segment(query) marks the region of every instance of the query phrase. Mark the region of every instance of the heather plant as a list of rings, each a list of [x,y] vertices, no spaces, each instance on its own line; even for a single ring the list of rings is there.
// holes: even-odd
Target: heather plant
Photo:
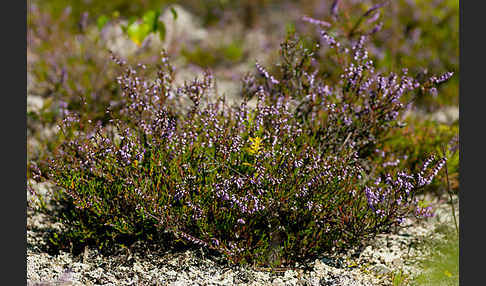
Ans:
[[[459,73],[459,1],[455,0],[437,1],[408,0],[390,1],[348,1],[334,0],[325,5],[320,1],[309,0],[302,12],[319,19],[322,25],[326,26],[327,30],[341,41],[356,40],[362,35],[373,35],[368,49],[373,52],[376,68],[382,72],[396,70],[404,66],[410,67],[409,73],[422,82],[429,78],[430,74],[439,73],[445,70]],[[415,101],[417,105],[428,110],[434,110],[445,105],[458,105],[458,90],[459,78],[455,77],[439,88],[438,96],[429,96],[425,94],[420,94]],[[327,71],[340,66],[331,57],[320,62]],[[339,69],[329,75],[337,77],[341,74]],[[298,30],[307,30],[304,25]]]
[[[342,25],[337,25],[333,21],[328,22],[304,16],[302,21],[322,28],[318,48],[313,46],[311,41],[304,39],[297,41],[287,41],[281,51],[283,57],[287,63],[292,63],[292,65],[275,65],[269,69],[275,74],[280,74],[289,79],[291,74],[295,74],[295,78],[288,80],[283,89],[287,89],[288,83],[295,83],[299,84],[313,81],[315,75],[325,77],[332,82],[341,80],[348,71],[349,67],[343,58],[342,53],[338,52],[342,43],[348,43],[352,38],[362,39],[366,38],[373,40],[370,44],[376,51],[376,43],[375,36],[378,31],[374,31],[373,25],[354,36],[350,36],[348,31],[337,33]],[[379,169],[378,173],[384,168],[391,166],[402,168],[415,169],[432,154],[438,152],[440,146],[450,141],[458,132],[457,122],[452,125],[435,123],[431,120],[424,120],[415,116],[399,117],[399,124],[405,126],[404,128],[390,128],[385,125],[378,124],[374,127],[368,127],[363,129],[376,128],[381,129],[382,134],[387,134],[372,144],[368,144],[365,152],[375,152],[371,169]],[[424,78],[423,74],[414,77],[414,80],[422,84],[422,88],[418,88],[413,92],[400,94],[401,101],[394,107],[400,109],[402,103],[408,104],[415,103],[407,107],[414,111],[416,102],[426,98],[432,98],[437,97],[438,91],[449,82],[453,74],[449,72],[437,77]],[[314,96],[311,90],[305,86],[299,89],[291,88],[289,95],[299,102],[299,109],[309,108],[309,100],[299,100],[305,96],[309,97]],[[458,153],[452,159],[451,165],[453,169],[451,179],[453,189],[457,191],[458,159]],[[443,187],[442,178],[438,178],[423,190],[429,192],[442,193]],[[362,21],[375,13],[378,17],[380,9],[385,9],[387,2],[382,5],[376,5],[368,9],[362,17]],[[361,108],[361,102],[352,97],[348,97],[347,100]],[[377,57],[365,55],[365,61],[374,62]],[[301,44],[301,50],[291,49],[289,53],[287,47],[294,47]],[[404,75],[412,74],[408,69],[404,69]],[[366,76],[366,68],[355,73],[362,73]],[[256,85],[252,83],[247,89],[255,89]],[[367,94],[369,90],[363,89],[359,93]],[[382,72],[384,64],[376,64],[383,67],[377,71]],[[277,79],[269,80],[281,85]],[[347,138],[342,134],[338,134],[338,138]],[[305,70],[303,74],[296,74],[301,70]],[[366,80],[357,78],[358,81],[364,82]],[[259,72],[265,76],[266,71]],[[386,104],[381,107],[392,107]],[[323,41],[329,43],[323,45]],[[318,65],[319,71],[315,70]],[[371,90],[372,94],[377,92]],[[380,45],[387,45],[386,42]],[[349,120],[350,116],[345,120]]]
[[[403,111],[411,106],[410,98],[424,93],[433,94],[437,86],[448,80],[453,73],[446,73],[439,77],[433,76],[423,84],[407,75],[407,69],[400,75],[393,73],[386,76],[374,70],[373,61],[368,58],[368,52],[364,48],[366,37],[362,36],[351,48],[344,47],[333,37],[325,31],[321,30],[321,41],[313,45],[308,42],[290,36],[282,45],[281,50],[282,64],[277,64],[273,69],[276,75],[270,75],[268,71],[257,63],[257,69],[260,75],[257,79],[250,75],[244,80],[243,95],[248,97],[252,96],[257,88],[261,87],[269,93],[269,99],[274,103],[281,95],[288,98],[295,104],[295,114],[304,122],[308,122],[310,131],[318,133],[321,140],[326,141],[325,146],[331,150],[336,150],[344,144],[352,142],[362,158],[372,158],[371,154],[376,152],[376,147],[383,144],[385,136],[398,127],[403,126]],[[319,71],[316,56],[321,45],[325,45],[331,49],[328,57],[332,57],[343,68],[338,87],[332,87],[321,81],[316,80],[319,76],[326,77],[326,71]]]
[[[120,72],[119,66],[108,60],[110,54],[106,44],[102,37],[103,32],[92,25],[85,23],[80,23],[79,30],[74,32],[69,29],[69,21],[73,16],[72,10],[65,9],[61,15],[56,16],[44,11],[46,7],[32,3],[29,7],[27,32],[28,50],[28,70],[35,83],[29,91],[29,96],[34,95],[42,99],[42,107],[38,110],[31,110],[27,114],[29,137],[37,139],[40,145],[35,150],[29,145],[28,155],[35,157],[46,157],[63,139],[56,136],[47,137],[42,135],[44,129],[49,129],[59,121],[67,111],[74,111],[80,115],[80,120],[85,123],[90,119],[94,122],[101,121],[104,126],[108,123],[106,108],[117,109],[121,107],[119,88],[112,79]],[[139,49],[138,53],[130,56],[129,60],[135,60],[148,63],[156,61],[157,56],[153,57],[149,50]],[[150,21],[155,27],[156,11],[149,11],[144,15],[142,24],[148,25]],[[79,124],[83,128],[89,124]],[[152,68],[149,72],[156,72]]]
[[[95,244],[100,246],[152,237],[164,231],[188,243],[219,251],[234,263],[278,266],[289,265],[315,257],[324,251],[348,248],[400,224],[403,219],[411,215],[426,217],[432,215],[431,209],[422,205],[415,196],[420,189],[429,184],[445,162],[445,158],[429,157],[418,170],[404,170],[394,167],[377,169],[373,166],[375,150],[389,131],[399,127],[399,119],[411,104],[402,102],[405,95],[415,91],[426,92],[451,77],[450,72],[422,83],[406,74],[382,74],[376,71],[365,47],[367,39],[363,36],[349,47],[339,42],[325,31],[321,31],[320,43],[302,40],[291,34],[281,47],[281,60],[271,74],[262,64],[256,63],[257,74],[246,76],[242,84],[242,103],[230,106],[224,98],[213,94],[214,81],[211,72],[177,87],[173,81],[174,69],[164,53],[155,79],[145,72],[146,65],[128,66],[114,55],[114,62],[126,69],[117,79],[121,98],[121,109],[106,109],[107,125],[99,121],[83,122],[77,113],[68,110],[59,129],[65,141],[56,149],[52,158],[31,167],[32,179],[48,178],[56,185],[55,198],[65,206],[61,217],[68,229],[52,241],[57,248]],[[325,72],[320,70],[315,56],[322,45],[328,45],[344,69],[338,82],[326,82]]]
[[[52,101],[51,117],[44,114],[37,120],[46,120],[50,123],[56,122],[56,119],[60,118],[60,110],[64,109],[75,110],[91,119],[101,119],[104,115],[104,110],[112,103],[116,102],[117,88],[111,80],[117,73],[115,64],[105,61],[109,54],[98,39],[94,39],[86,33],[71,34],[66,29],[65,22],[71,15],[69,10],[64,11],[61,17],[55,18],[48,13],[44,13],[35,5],[31,5],[29,9],[28,42],[28,50],[34,58],[29,70],[39,84],[32,93]]]
[[[402,168],[416,169],[432,154],[440,154],[448,159],[447,163],[449,171],[449,182],[452,192],[457,193],[459,188],[459,154],[457,146],[458,142],[459,129],[458,122],[451,124],[439,123],[432,120],[426,120],[412,116],[408,116],[405,121],[406,125],[402,128],[393,130],[389,133],[383,143],[375,151],[377,155],[374,163],[377,168],[387,168],[391,166]],[[445,174],[441,171],[427,187],[423,188],[423,192],[432,193],[441,196],[445,194]],[[448,146],[447,149],[455,147],[455,151],[445,155],[443,151],[443,146]]]
[[[109,5],[95,2],[85,3],[81,1],[72,2],[69,6],[56,0],[49,0],[41,4],[34,0],[29,7],[29,47],[43,56],[37,60],[32,70],[34,74],[43,85],[43,96],[56,95],[65,100],[57,100],[53,106],[69,101],[69,108],[75,110],[83,107],[83,114],[95,114],[102,117],[107,104],[106,99],[116,97],[118,93],[111,80],[115,72],[106,60],[106,53],[93,54],[88,51],[103,50],[101,43],[83,34],[95,20],[101,27],[115,18],[131,19],[124,29],[136,43],[142,43],[149,31],[156,31],[163,37],[163,23],[152,21],[160,9],[174,2],[168,1],[161,3],[150,1],[143,1],[142,5],[134,5],[123,0],[113,2]],[[411,76],[420,75],[424,79],[423,70],[427,67],[433,74],[445,70],[457,71],[458,62],[457,19],[457,3],[453,1],[397,1],[378,3],[367,1],[334,1],[328,5],[324,13],[317,3],[307,1],[302,10],[307,11],[305,7],[316,7],[315,12],[322,14],[325,21],[320,21],[330,35],[339,36],[341,42],[358,39],[360,35],[374,32],[370,42],[374,56],[375,65],[379,70],[396,69],[401,66],[410,66]],[[187,61],[203,66],[213,66],[220,61],[231,63],[240,61],[243,55],[238,42],[208,50],[199,46],[186,48],[183,53]],[[198,4],[191,2],[188,7],[200,14],[215,10],[222,21],[224,13],[245,14],[239,12],[248,10],[255,14],[249,18],[261,17],[274,8],[271,1],[259,1],[265,8],[262,13],[255,13],[254,5],[236,1],[216,1],[212,3]],[[428,105],[436,105],[435,101],[443,103],[457,102],[457,91],[458,77],[454,77],[443,86],[438,87],[440,96],[435,98],[422,93],[416,99]],[[322,47],[318,56],[321,69],[326,71],[325,76],[335,82],[343,71],[340,64],[327,51],[326,47]],[[81,97],[86,97],[87,106],[81,104]],[[144,14],[140,22],[133,18]],[[438,22],[441,33],[435,32]],[[56,116],[46,116],[46,120],[51,120]],[[405,27],[408,36],[403,36]]]

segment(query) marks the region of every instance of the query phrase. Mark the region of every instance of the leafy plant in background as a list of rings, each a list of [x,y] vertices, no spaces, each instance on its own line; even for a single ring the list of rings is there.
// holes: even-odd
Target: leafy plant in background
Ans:
[[[68,6],[72,13],[72,17],[66,21],[71,31],[77,30],[80,22],[84,21],[83,14],[87,13],[94,19],[108,15],[117,10],[121,17],[126,18],[137,17],[147,11],[152,10],[160,10],[161,8],[176,4],[182,5],[193,13],[198,15],[203,19],[203,23],[207,26],[215,25],[223,19],[225,13],[230,12],[236,20],[241,21],[248,27],[253,26],[260,16],[258,12],[260,9],[268,7],[271,4],[279,3],[281,1],[269,0],[245,1],[236,0],[238,1],[219,0],[215,1],[202,1],[186,0],[182,1],[174,0],[144,0],[136,2],[125,0],[114,0],[109,2],[76,0],[68,2],[60,0],[44,0],[46,1],[31,0],[31,3],[42,4],[43,12],[47,12],[56,17],[62,14]]]
[[[122,29],[135,44],[140,47],[144,41],[151,33],[158,34],[161,40],[164,41],[166,32],[166,28],[163,21],[159,20],[160,12],[159,10],[150,10],[145,12],[141,19],[138,19],[132,16],[127,23],[122,25]],[[102,15],[98,17],[97,24],[98,28],[102,30],[104,26],[112,20],[118,19],[118,14],[115,14],[111,20],[107,15]],[[170,10],[175,20],[177,19],[177,11],[170,6]]]
[[[144,77],[145,64],[128,68],[117,80],[121,93],[121,110],[108,109],[108,124],[82,122],[76,112],[68,112],[60,127],[64,142],[55,151],[51,159],[30,166],[32,179],[48,178],[58,186],[55,196],[65,207],[61,217],[68,228],[65,233],[53,241],[55,247],[63,249],[72,244],[78,246],[90,244],[100,246],[149,237],[164,230],[190,244],[200,245],[221,252],[234,263],[280,266],[311,259],[323,251],[351,247],[379,233],[388,231],[409,215],[431,216],[431,207],[421,207],[415,195],[420,189],[429,184],[445,162],[444,158],[428,158],[416,172],[391,168],[379,172],[374,170],[374,150],[388,132],[398,127],[400,116],[409,106],[401,101],[406,94],[419,90],[425,92],[451,77],[449,73],[437,78],[433,77],[423,84],[405,74],[383,74],[376,71],[365,47],[366,37],[362,37],[347,48],[325,31],[321,31],[322,43],[327,45],[345,68],[340,81],[328,83],[315,63],[320,44],[314,43],[308,49],[296,35],[290,35],[281,47],[281,60],[274,75],[257,62],[257,74],[244,78],[242,91],[244,100],[240,105],[228,106],[223,98],[209,99],[214,81],[210,73],[178,87],[173,84],[173,68],[165,55],[155,79]],[[115,63],[125,67],[124,61],[115,57]],[[191,105],[180,104],[189,98]]]
[[[176,2],[177,1],[163,0],[144,0],[136,2],[124,0],[113,0],[108,2],[96,1],[90,1],[76,0],[67,2],[60,0],[48,0],[42,1],[34,0],[30,0],[31,5],[35,5],[41,8],[41,13],[46,13],[56,18],[65,13],[66,8],[70,10],[71,17],[65,21],[67,31],[72,33],[79,32],[80,24],[90,24],[85,21],[105,21],[112,17],[115,10],[118,17],[127,18],[138,17],[148,11],[153,10],[160,10],[160,9]]]

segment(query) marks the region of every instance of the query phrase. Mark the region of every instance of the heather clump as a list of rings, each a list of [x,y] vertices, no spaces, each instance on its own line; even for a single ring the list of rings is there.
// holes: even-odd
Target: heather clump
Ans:
[[[381,145],[375,151],[376,153],[374,165],[378,168],[405,168],[416,169],[432,154],[439,154],[448,158],[447,163],[449,167],[449,179],[452,190],[457,194],[459,187],[459,160],[458,143],[459,127],[457,122],[451,124],[443,123],[439,123],[432,120],[421,120],[415,116],[408,116],[405,122],[407,124],[402,128],[396,129],[389,132]],[[443,196],[445,192],[444,184],[445,180],[445,172],[440,172],[427,187],[421,191],[439,196]],[[444,148],[450,151],[449,154],[444,154]]]
[[[432,215],[431,209],[417,200],[416,195],[420,189],[429,184],[445,162],[444,158],[429,157],[417,170],[405,170],[391,165],[386,168],[375,168],[376,150],[390,130],[399,129],[402,116],[410,105],[404,96],[430,92],[437,84],[450,78],[450,74],[421,83],[404,72],[383,74],[376,71],[366,49],[366,37],[361,37],[350,46],[342,44],[325,31],[321,31],[319,43],[301,39],[291,34],[281,46],[281,59],[272,70],[256,63],[256,74],[245,76],[242,88],[242,102],[230,106],[223,97],[214,94],[214,79],[210,72],[180,86],[173,83],[173,69],[165,53],[155,78],[144,72],[145,65],[127,66],[121,59],[114,59],[126,71],[116,79],[120,89],[121,109],[106,109],[106,124],[80,121],[76,113],[67,111],[60,128],[64,142],[56,149],[52,158],[32,168],[38,176],[52,180],[58,187],[56,195],[65,205],[64,221],[68,228],[63,236],[52,240],[55,247],[64,248],[70,245],[123,243],[153,236],[164,231],[183,241],[218,251],[235,263],[280,266],[308,260],[325,251],[348,248],[400,224],[408,216],[428,217]],[[317,51],[325,44],[344,68],[338,82],[326,81],[326,71],[319,70]]]
[[[309,0],[306,10],[301,12],[327,23],[329,32],[340,38],[341,41],[354,41],[362,35],[373,35],[368,46],[374,57],[376,68],[382,71],[393,71],[405,66],[409,68],[409,74],[423,83],[427,79],[434,74],[446,71],[459,72],[459,1],[455,0],[439,1],[406,0],[390,1],[346,1],[334,0],[326,5],[320,1]],[[415,102],[417,106],[426,110],[436,110],[443,106],[458,105],[458,90],[459,78],[455,77],[439,88],[438,96],[419,95]],[[327,61],[320,62],[324,69],[338,67],[331,57]],[[330,74],[338,77],[339,72]]]
[[[65,8],[59,16],[48,11],[47,7],[34,1],[29,7],[27,27],[28,55],[28,77],[32,79],[33,84],[28,88],[28,99],[36,98],[39,108],[27,108],[27,124],[30,142],[27,152],[30,159],[45,159],[64,139],[56,136],[57,132],[48,132],[64,117],[65,112],[72,111],[79,115],[81,122],[79,131],[86,132],[83,128],[90,125],[88,120],[106,125],[109,119],[105,109],[120,110],[121,106],[120,90],[113,78],[122,71],[117,64],[109,60],[111,47],[130,56],[124,60],[148,63],[154,63],[158,57],[151,52],[152,46],[138,46],[134,43],[147,43],[156,35],[161,37],[163,22],[155,22],[159,14],[151,10],[142,15],[143,21],[133,21],[129,24],[118,15],[103,26],[97,26],[92,23],[93,18],[86,13],[83,21],[79,22],[76,31],[70,30],[70,22],[74,16],[73,9]],[[132,31],[123,33],[120,27],[123,23],[127,25],[126,29]],[[147,74],[157,72],[155,67],[146,71]],[[145,29],[150,23],[154,26],[152,30]],[[131,26],[140,24],[142,28],[135,29]],[[118,28],[121,34],[115,35]]]
[[[243,95],[250,98],[260,86],[270,94],[268,98],[273,104],[281,97],[288,98],[293,104],[296,116],[307,125],[308,131],[319,135],[317,140],[323,142],[322,147],[335,150],[345,144],[352,145],[359,153],[361,159],[372,158],[377,146],[381,146],[391,130],[398,130],[406,124],[404,111],[411,108],[413,99],[422,94],[435,94],[437,86],[450,78],[453,73],[446,73],[439,77],[434,76],[423,83],[408,75],[408,70],[404,69],[400,74],[396,73],[384,74],[375,70],[373,62],[364,46],[367,37],[362,36],[349,47],[345,47],[326,31],[321,31],[321,40],[311,45],[308,41],[290,37],[281,45],[281,56],[284,62],[273,67],[274,76],[257,63],[259,77],[249,76],[244,81]],[[340,65],[342,72],[336,85],[318,79],[327,77],[327,70],[319,70],[319,49],[324,45],[328,51],[326,58],[332,58]]]

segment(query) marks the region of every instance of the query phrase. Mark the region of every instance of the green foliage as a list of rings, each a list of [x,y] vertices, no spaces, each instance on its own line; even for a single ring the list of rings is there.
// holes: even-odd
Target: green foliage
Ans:
[[[183,48],[181,51],[181,55],[186,58],[187,61],[193,64],[203,67],[215,67],[219,65],[225,65],[234,64],[240,62],[244,59],[244,54],[243,43],[237,40],[231,42],[227,44],[223,44],[216,46],[204,47],[197,45],[189,50],[188,48]]]
[[[152,33],[159,33],[159,37],[163,40],[165,39],[166,30],[165,25],[160,19],[159,21],[160,11],[151,10],[146,12],[143,16],[142,19],[129,21],[128,25],[122,27],[129,37],[137,46],[141,46],[143,42],[148,35]]]
[[[227,45],[223,45],[220,49],[224,59],[231,63],[235,63],[240,62],[243,58],[244,54],[243,47],[243,43],[240,41],[233,41]]]
[[[115,10],[118,16],[124,18],[137,17],[148,11],[153,10],[159,11],[165,7],[176,2],[171,0],[144,0],[135,2],[124,0],[98,1],[92,1],[76,0],[72,1],[52,0],[45,0],[40,1],[32,0],[33,4],[37,5],[41,8],[43,13],[48,13],[55,17],[58,17],[69,8],[71,16],[67,19],[66,24],[69,28],[70,31],[78,31],[78,26],[82,19],[84,13],[88,13],[89,19],[99,19],[99,17],[109,17],[109,19]]]
[[[395,286],[404,286],[407,284],[405,284],[407,280],[407,275],[406,275],[402,272],[404,271],[400,269],[400,270],[392,274],[392,279],[391,277],[392,285]]]
[[[98,17],[97,22],[97,26],[99,30],[102,30],[103,28],[109,21],[110,20],[108,16],[104,15],[102,15]]]
[[[197,65],[203,67],[207,67],[214,66],[217,60],[216,59],[216,55],[212,52],[204,49],[200,46],[196,46],[189,50],[187,48],[183,48],[181,51],[181,55],[189,62]]]
[[[49,238],[48,245],[50,253],[55,253],[60,249],[68,250],[74,253],[79,253],[83,250],[85,245],[95,246],[104,253],[112,253],[115,246],[130,245],[139,240],[150,242],[156,240],[160,237],[160,233],[155,226],[154,220],[140,215],[135,211],[127,216],[123,210],[119,209],[112,209],[109,217],[99,209],[90,210],[83,208],[75,207],[76,204],[72,202],[72,198],[67,197],[63,192],[57,192],[54,202],[60,207],[55,212],[58,216],[59,221],[64,223],[65,228],[62,232],[56,233],[52,233]],[[47,213],[53,213],[45,208],[43,211]],[[120,207],[124,204],[113,204]],[[101,185],[96,186],[102,191]]]
[[[412,282],[411,285],[415,285],[419,286],[426,285],[459,285],[459,239],[457,234],[453,228],[448,225],[443,231],[446,238],[440,241],[430,241],[425,245],[430,249],[431,255],[420,263],[422,271]]]

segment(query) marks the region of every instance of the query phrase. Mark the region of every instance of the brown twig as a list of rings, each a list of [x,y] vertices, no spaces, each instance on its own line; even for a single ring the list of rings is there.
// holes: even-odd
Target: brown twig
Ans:
[[[450,200],[450,201],[452,212],[453,217],[457,234],[459,235],[459,231],[456,217],[452,194],[450,187],[450,183],[449,180],[447,162],[447,157],[444,165],[446,177],[447,186],[447,190]],[[442,148],[445,156],[445,149],[442,145]]]

